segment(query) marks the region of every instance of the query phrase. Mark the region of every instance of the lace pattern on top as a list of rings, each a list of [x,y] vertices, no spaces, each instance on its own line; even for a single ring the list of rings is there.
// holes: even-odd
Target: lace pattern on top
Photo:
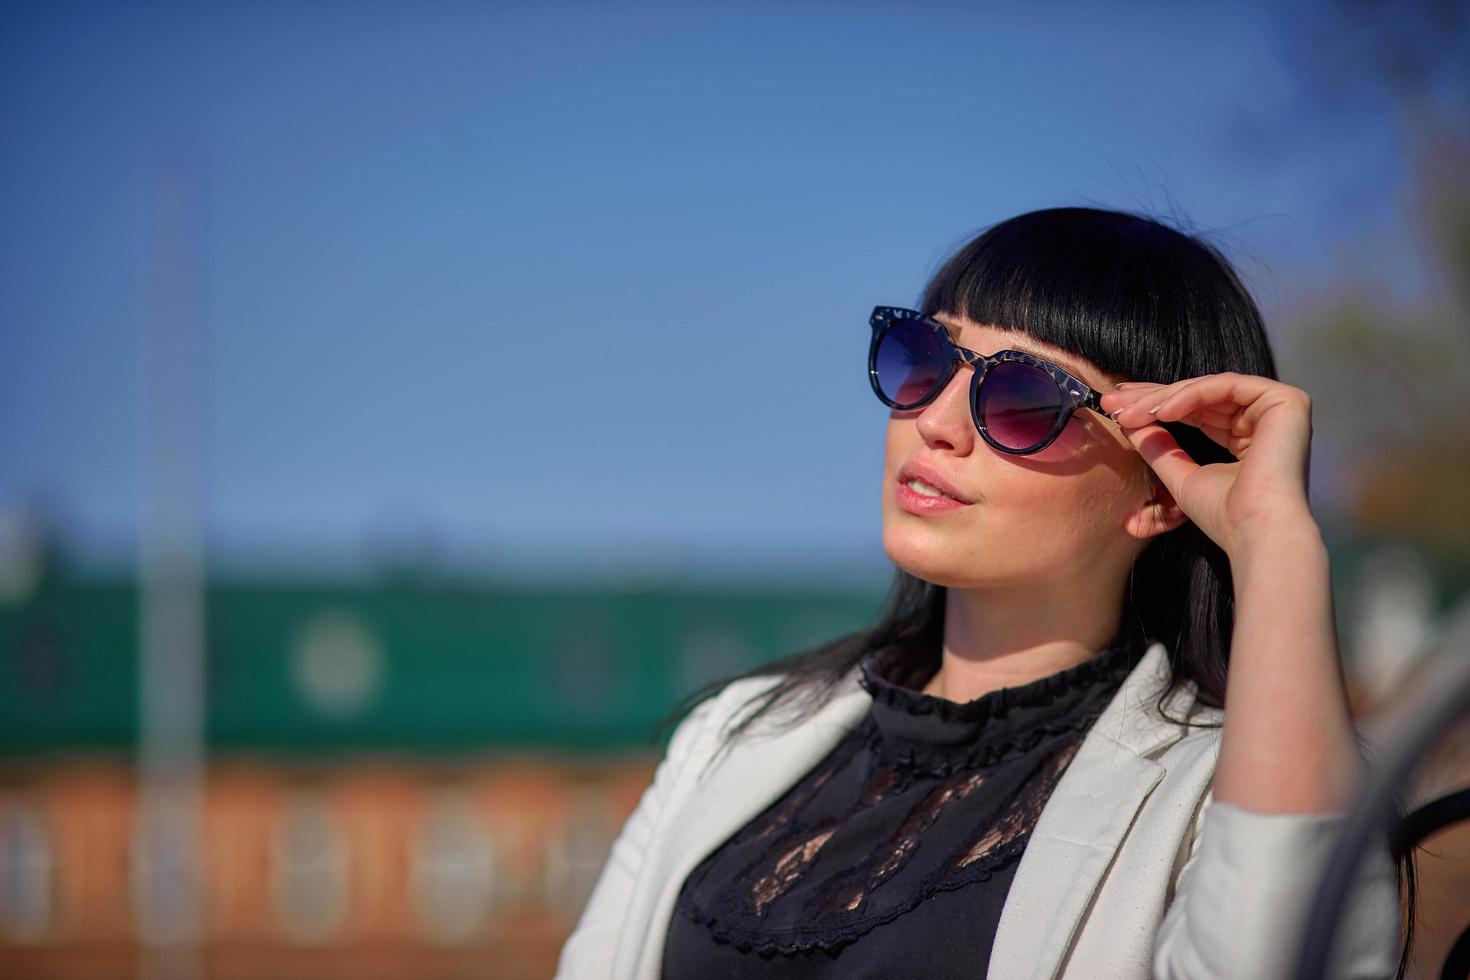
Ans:
[[[873,708],[860,725],[796,785],[701,863],[688,877],[679,902],[680,913],[705,926],[716,941],[766,953],[797,953],[817,949],[836,950],[942,892],[983,881],[1020,858],[1041,811],[1091,726],[1134,661],[1138,648],[1116,645],[1082,664],[1019,687],[1002,689],[962,705],[924,694],[899,682],[925,683],[934,669],[912,664],[898,651],[883,651],[864,660],[861,683],[874,695]]]

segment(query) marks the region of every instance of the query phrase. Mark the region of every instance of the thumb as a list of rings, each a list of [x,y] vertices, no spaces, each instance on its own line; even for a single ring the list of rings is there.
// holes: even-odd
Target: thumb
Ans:
[[[1201,467],[1179,445],[1174,436],[1157,423],[1152,422],[1139,427],[1123,429],[1125,434],[1159,478],[1170,495],[1170,504],[1178,501],[1185,480]]]

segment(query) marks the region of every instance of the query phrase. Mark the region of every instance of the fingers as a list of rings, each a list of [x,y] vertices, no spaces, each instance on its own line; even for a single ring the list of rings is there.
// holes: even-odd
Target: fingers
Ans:
[[[1100,404],[1106,414],[1122,425],[1143,425],[1154,420],[1153,416],[1145,412],[1134,411],[1135,406],[1151,407],[1158,402],[1161,393],[1167,386],[1148,383],[1131,383],[1130,387],[1114,391],[1104,392],[1100,399]]]
[[[1157,425],[1147,425],[1126,431],[1128,438],[1177,501],[1181,498],[1184,484],[1187,478],[1201,468],[1178,444],[1171,433]]]
[[[1240,406],[1202,406],[1181,416],[1176,420],[1203,427],[1209,427],[1224,430],[1228,432],[1235,430],[1241,417]],[[1159,420],[1157,415],[1141,412],[1129,416],[1125,423],[1132,425],[1143,425]],[[1130,407],[1131,403],[1113,409],[1106,413],[1117,422],[1124,409]]]
[[[1123,426],[1137,426],[1162,420],[1197,421],[1238,430],[1239,413],[1273,391],[1298,390],[1273,379],[1234,372],[1227,372],[1188,379],[1170,384],[1146,382],[1126,382],[1124,387],[1103,393],[1100,401],[1105,411]]]
[[[1256,376],[1228,373],[1200,377],[1171,386],[1173,390],[1159,393],[1163,396],[1153,403],[1149,411],[1156,419],[1174,419],[1203,407],[1219,405],[1242,407],[1251,406],[1280,383]]]
[[[1230,372],[1187,379],[1172,384],[1132,382],[1101,395],[1101,406],[1122,428],[1126,437],[1153,463],[1170,469],[1166,484],[1191,472],[1173,452],[1178,444],[1160,436],[1168,432],[1153,423],[1175,421],[1191,425],[1240,459],[1249,448],[1253,457],[1265,460],[1265,468],[1300,473],[1305,484],[1305,458],[1311,430],[1311,401],[1305,390],[1265,377]]]
[[[1218,430],[1228,435],[1234,433],[1237,427],[1237,420],[1243,416],[1240,412],[1224,412],[1212,409],[1201,409],[1185,415],[1179,420],[1193,426],[1208,430]]]

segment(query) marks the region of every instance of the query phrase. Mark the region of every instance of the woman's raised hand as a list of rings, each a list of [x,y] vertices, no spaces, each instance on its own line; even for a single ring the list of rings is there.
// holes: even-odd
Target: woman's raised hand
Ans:
[[[1101,404],[1160,478],[1183,512],[1229,555],[1236,558],[1255,540],[1291,524],[1313,520],[1308,501],[1308,465],[1311,430],[1311,399],[1304,390],[1270,378],[1227,371],[1171,383],[1127,382],[1101,395]],[[1198,465],[1181,449],[1172,435],[1156,423],[1175,420],[1195,427],[1236,456],[1236,462]]]

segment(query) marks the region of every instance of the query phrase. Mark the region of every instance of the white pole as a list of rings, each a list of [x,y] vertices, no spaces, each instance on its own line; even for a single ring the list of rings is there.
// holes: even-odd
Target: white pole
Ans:
[[[160,980],[190,980],[201,975],[200,944],[203,921],[200,823],[203,753],[203,665],[204,625],[201,524],[203,328],[204,166],[187,153],[154,170],[146,189],[149,224],[142,354],[143,402],[143,518],[139,549],[139,788],[133,849],[132,884],[143,976]]]

